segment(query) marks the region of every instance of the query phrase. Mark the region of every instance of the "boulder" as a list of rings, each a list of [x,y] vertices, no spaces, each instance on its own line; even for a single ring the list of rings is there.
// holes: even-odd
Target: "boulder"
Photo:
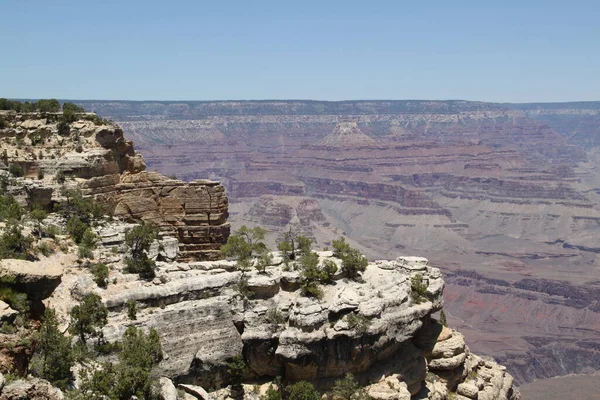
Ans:
[[[479,389],[476,385],[469,383],[465,383],[463,382],[458,385],[456,392],[461,395],[467,397],[471,399],[477,399]]]
[[[162,376],[159,380],[160,390],[160,394],[164,400],[178,400],[177,390],[173,383],[170,379]]]
[[[179,388],[183,389],[186,393],[191,395],[195,397],[196,399],[201,400],[208,400],[210,399],[209,395],[206,391],[206,390],[199,386],[185,384],[181,384],[180,383]]]
[[[18,290],[25,292],[31,299],[40,300],[48,298],[60,283],[63,272],[63,266],[57,261],[51,261],[47,260],[35,262],[23,260],[9,259],[0,260],[0,276],[11,277],[15,279],[15,284]]]
[[[372,385],[366,390],[369,397],[375,400],[411,400],[411,394],[409,391],[405,382],[400,382],[396,377],[390,377]]]
[[[2,390],[1,400],[25,400],[29,399],[44,400],[63,400],[64,396],[61,390],[55,387],[49,382],[45,380],[37,378],[26,379],[20,379],[7,384]]]

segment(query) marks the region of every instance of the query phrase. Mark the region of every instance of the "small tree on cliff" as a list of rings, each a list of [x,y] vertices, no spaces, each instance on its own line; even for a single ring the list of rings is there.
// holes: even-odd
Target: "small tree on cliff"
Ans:
[[[141,224],[128,231],[125,235],[125,242],[132,254],[125,259],[127,272],[134,273],[139,273],[141,277],[152,280],[155,276],[155,269],[156,265],[154,261],[148,257],[148,252],[153,241],[157,239],[158,234],[158,230],[156,226],[142,222]]]
[[[62,334],[58,328],[58,322],[55,311],[49,307],[44,314],[43,320],[36,338],[36,350],[35,355],[32,361],[32,368],[34,372],[43,378],[48,380],[63,390],[67,388],[72,380],[73,376],[71,369],[74,364],[74,358],[70,339]]]
[[[260,272],[264,272],[266,268],[271,262],[272,258],[264,241],[266,233],[266,230],[260,227],[249,228],[244,225],[235,234],[229,237],[227,243],[221,247],[221,254],[226,257],[234,258],[237,262],[237,266],[240,270],[244,271],[254,265]],[[253,261],[256,256],[256,262]]]
[[[350,279],[358,280],[359,273],[364,272],[368,264],[368,260],[362,255],[358,249],[353,248],[347,243],[343,237],[332,242],[334,250],[334,255],[342,260],[342,267]]]
[[[71,310],[71,322],[69,328],[70,333],[79,337],[80,340],[84,345],[89,337],[100,337],[102,328],[107,324],[108,310],[104,305],[99,295],[95,294],[89,294],[83,297],[82,301]]]

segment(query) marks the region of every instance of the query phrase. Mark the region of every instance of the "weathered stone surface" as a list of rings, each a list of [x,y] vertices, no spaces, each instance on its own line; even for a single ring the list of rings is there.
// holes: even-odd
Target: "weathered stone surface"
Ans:
[[[184,384],[180,384],[179,387],[185,391],[185,392],[190,394],[199,400],[209,400],[210,398],[209,394],[206,391],[206,390],[199,386]]]
[[[473,399],[477,399],[478,397],[479,388],[476,386],[472,384],[468,383],[460,383],[457,388],[457,393],[468,398]]]
[[[56,287],[60,284],[63,268],[59,261],[35,262],[23,260],[5,259],[0,261],[0,275],[12,277],[16,278],[16,285],[22,290],[28,294],[31,298],[40,300],[50,296]]]
[[[411,400],[411,394],[408,390],[406,383],[398,381],[398,379],[394,377],[389,377],[376,384],[369,386],[367,393],[370,397],[376,400]]]
[[[64,397],[63,393],[57,388],[52,386],[48,381],[36,378],[30,378],[32,379],[22,380],[22,379],[14,381],[4,387],[0,395],[0,400],[27,400],[31,399],[42,400],[62,400]]]
[[[109,122],[96,125],[91,121],[81,119],[72,123],[67,134],[58,132],[58,116],[47,117],[40,114],[27,114],[27,119],[18,125],[26,131],[20,133],[15,130],[5,130],[9,138],[19,135],[24,147],[19,152],[12,141],[6,141],[10,162],[21,165],[24,169],[26,179],[21,179],[14,189],[9,189],[22,204],[38,203],[50,210],[53,203],[60,199],[60,186],[81,187],[85,195],[92,196],[118,218],[133,222],[141,220],[158,224],[162,236],[169,236],[178,240],[179,258],[183,260],[213,260],[218,258],[218,251],[229,235],[228,212],[228,201],[223,187],[218,182],[198,180],[188,183],[175,179],[170,179],[156,172],[147,172],[143,157],[134,151],[132,142],[125,139],[121,128]],[[174,242],[169,242],[162,255],[165,259],[172,259],[175,252]],[[61,184],[56,183],[55,178],[60,174],[67,180]],[[19,121],[20,115],[9,115],[9,121]],[[30,180],[39,173],[45,176],[40,180]]]
[[[164,400],[178,400],[177,390],[173,383],[170,379],[162,376],[159,380],[160,390],[160,394]]]

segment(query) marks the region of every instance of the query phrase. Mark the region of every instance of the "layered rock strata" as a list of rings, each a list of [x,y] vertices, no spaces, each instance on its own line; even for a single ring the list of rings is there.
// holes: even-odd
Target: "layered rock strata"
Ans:
[[[350,371],[361,380],[373,398],[443,399],[465,382],[477,388],[476,394],[494,393],[492,399],[517,399],[518,394],[512,385],[512,379],[503,368],[491,361],[485,361],[471,354],[460,333],[441,326],[430,315],[442,308],[443,281],[439,270],[428,265],[427,259],[417,257],[401,257],[393,261],[379,261],[369,264],[360,281],[349,280],[342,271],[335,274],[333,283],[322,286],[325,295],[320,300],[301,295],[299,271],[284,268],[276,252],[273,265],[263,274],[255,271],[239,272],[232,261],[178,262],[158,262],[157,278],[150,282],[138,280],[136,276],[123,273],[123,261],[112,249],[120,249],[120,230],[114,222],[96,231],[106,244],[96,251],[96,257],[110,265],[109,286],[105,289],[98,288],[88,273],[76,273],[63,281],[46,304],[58,310],[67,299],[91,292],[99,293],[111,313],[103,334],[108,341],[118,340],[129,325],[133,324],[144,329],[153,327],[161,334],[164,357],[157,373],[171,379],[187,393],[198,393],[201,388],[218,388],[228,384],[227,363],[240,353],[248,366],[245,382],[283,377],[286,382],[308,380],[325,389],[337,378]],[[419,300],[412,292],[411,276],[421,275],[428,288]],[[127,316],[128,301],[137,301],[137,318],[132,322]],[[342,264],[329,251],[318,252],[320,264],[327,260]],[[218,391],[207,395],[217,398],[229,397]],[[394,397],[389,397],[389,387],[394,387]],[[165,391],[173,391],[165,381]]]
[[[324,246],[343,234],[372,259],[392,257],[398,254],[424,254],[447,275],[447,315],[471,340],[473,350],[499,358],[521,383],[545,377],[600,369],[600,358],[594,356],[600,340],[598,298],[588,294],[597,292],[600,275],[598,266],[600,206],[599,103],[578,103],[518,105],[455,101],[359,101],[337,102],[288,101],[226,102],[93,102],[94,109],[121,122],[143,151],[150,167],[167,174],[175,172],[188,180],[206,176],[222,181],[230,193],[231,224],[268,227],[273,244],[290,226]]]
[[[228,201],[223,187],[217,181],[199,180],[188,183],[153,172],[147,172],[143,157],[134,151],[132,142],[125,139],[121,127],[92,115],[81,115],[79,120],[59,129],[61,114],[33,114],[19,115],[6,112],[2,117],[8,121],[9,127],[2,130],[2,141],[1,150],[6,156],[5,164],[20,165],[23,169],[25,177],[15,182],[9,189],[21,202],[41,204],[50,210],[61,195],[59,188],[63,185],[82,188],[84,195],[95,197],[105,208],[106,212],[130,222],[142,220],[156,224],[161,229],[161,235],[176,237],[180,246],[180,255],[182,259],[212,260],[218,257],[218,249],[226,241],[229,234],[228,213]]]

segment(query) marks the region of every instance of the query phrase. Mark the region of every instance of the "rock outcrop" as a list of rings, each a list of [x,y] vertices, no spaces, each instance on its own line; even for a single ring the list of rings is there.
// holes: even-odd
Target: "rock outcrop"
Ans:
[[[21,165],[26,178],[38,178],[37,180],[20,179],[9,189],[23,203],[38,203],[50,210],[60,195],[59,188],[63,185],[82,188],[84,195],[95,197],[105,208],[106,212],[129,222],[143,220],[158,225],[162,235],[176,237],[180,245],[180,258],[187,260],[212,260],[218,257],[218,249],[226,241],[229,234],[228,213],[228,201],[223,187],[218,182],[199,180],[187,183],[177,179],[171,179],[155,172],[147,172],[143,157],[134,151],[132,142],[125,139],[121,128],[92,114],[80,115],[79,119],[65,127],[60,125],[60,114],[29,114],[21,115],[8,113],[3,115],[10,127],[2,130],[2,152],[6,151],[6,163]]]
[[[272,379],[279,375],[289,382],[308,379],[324,389],[349,372],[358,377],[374,399],[396,398],[441,399],[464,383],[476,385],[478,395],[483,396],[486,390],[493,391],[495,399],[518,399],[510,377],[502,367],[474,356],[467,347],[461,334],[440,325],[430,315],[442,308],[444,283],[439,270],[428,265],[428,261],[420,257],[400,257],[396,260],[370,263],[359,281],[349,280],[342,272],[335,275],[333,283],[322,286],[324,294],[321,300],[303,296],[298,284],[300,272],[284,268],[277,254],[265,274],[255,271],[239,272],[232,261],[176,262],[158,261],[157,278],[150,283],[123,272],[123,262],[111,249],[120,244],[116,234],[108,246],[97,249],[97,256],[109,264],[111,271],[107,289],[98,289],[89,276],[79,274],[76,279],[65,279],[46,304],[58,310],[73,293],[97,292],[110,311],[108,324],[104,329],[104,336],[108,341],[118,340],[129,325],[155,329],[161,334],[164,357],[157,373],[172,380],[190,396],[205,398],[204,388],[218,388],[230,383],[226,364],[240,353],[248,365],[245,381]],[[425,297],[419,299],[412,294],[412,276],[420,275],[427,286]],[[127,318],[127,303],[135,300],[138,309],[135,322]],[[318,252],[320,263],[329,260],[342,265],[329,251]],[[172,393],[172,388],[164,378],[161,384],[165,393]],[[118,228],[99,227],[99,233],[113,231]]]

